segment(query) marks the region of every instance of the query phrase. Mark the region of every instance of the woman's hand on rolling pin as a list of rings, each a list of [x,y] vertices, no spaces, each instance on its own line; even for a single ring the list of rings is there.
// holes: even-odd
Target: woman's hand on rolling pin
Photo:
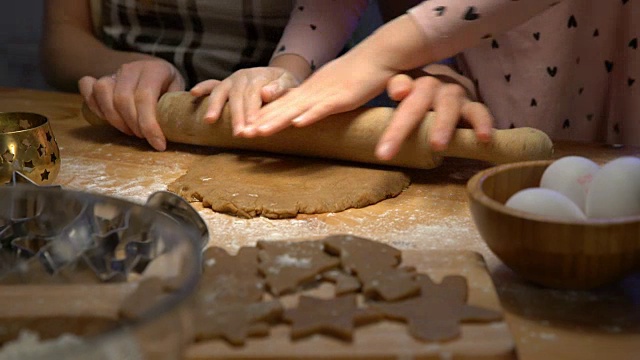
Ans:
[[[185,80],[176,68],[168,62],[160,59],[136,61],[122,65],[115,74],[97,79],[92,77],[86,76],[79,80],[79,89],[87,104],[92,111],[124,133],[146,139],[156,150],[161,151],[166,150],[166,139],[157,121],[156,104],[161,95],[167,92],[184,90]]]
[[[403,74],[399,74],[390,79],[387,86],[387,91],[391,99],[399,102],[397,109],[393,113],[391,122],[379,141],[376,148],[376,156],[383,160],[388,160],[394,157],[398,152],[402,143],[419,124],[430,110],[435,110],[436,117],[429,134],[429,141],[431,149],[435,151],[445,150],[460,119],[466,120],[475,130],[478,141],[489,142],[491,138],[493,118],[488,109],[484,104],[471,100],[462,86],[455,83],[446,83],[433,76],[422,76],[415,79]]]
[[[209,94],[210,102],[204,119],[211,124],[220,118],[224,105],[228,101],[230,110],[234,135],[238,135],[248,124],[248,116],[258,111],[263,104],[271,102],[283,95],[288,89],[298,86],[299,82],[293,74],[286,70],[278,67],[257,67],[238,70],[224,80],[206,80],[196,85],[190,90],[191,94],[198,97]]]
[[[250,117],[251,126],[247,127],[240,135],[245,137],[268,136],[280,131],[290,126],[302,127],[310,125],[330,115],[355,109],[364,104],[384,90],[387,80],[396,73],[389,69],[384,69],[373,61],[361,62],[357,54],[348,53],[323,66],[297,88],[292,89],[279,99],[265,106],[254,115]]]

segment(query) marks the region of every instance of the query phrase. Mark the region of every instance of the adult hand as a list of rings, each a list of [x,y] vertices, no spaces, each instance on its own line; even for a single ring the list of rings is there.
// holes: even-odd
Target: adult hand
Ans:
[[[316,122],[330,115],[354,109],[364,104],[384,90],[387,80],[396,73],[392,70],[383,68],[373,61],[361,61],[363,57],[359,52],[350,52],[341,57],[330,62],[321,68],[298,87],[290,90],[285,95],[265,106],[249,119],[251,125],[245,129],[241,135],[246,137],[263,136],[269,136],[291,125],[302,127]]]
[[[488,109],[484,104],[471,100],[462,86],[458,84],[443,82],[436,77],[428,76],[423,76],[413,79],[406,75],[400,74],[391,78],[387,87],[387,91],[391,99],[400,102],[393,114],[391,121],[378,143],[376,149],[376,156],[383,160],[388,160],[394,157],[398,152],[402,143],[419,124],[430,110],[435,110],[436,115],[435,122],[430,129],[429,136],[430,147],[435,151],[445,150],[459,121],[463,119],[473,127],[479,142],[489,142],[491,138],[493,118]]]
[[[157,122],[156,108],[157,102],[161,95],[167,92],[184,90],[185,80],[173,65],[166,61],[159,59],[136,61],[122,65],[115,74],[97,79],[89,76],[82,77],[78,83],[80,91],[90,109],[124,133],[146,139],[155,150],[162,151],[166,149],[166,139]]]
[[[277,67],[257,67],[239,70],[223,80],[207,80],[200,83],[191,89],[191,94],[195,96],[202,96],[209,94],[210,100],[208,108],[205,114],[205,121],[212,123],[220,118],[224,105],[228,101],[232,118],[233,134],[238,135],[249,124],[248,117],[258,111],[264,103],[268,103],[278,98],[289,89],[299,85],[299,81],[287,70]]]

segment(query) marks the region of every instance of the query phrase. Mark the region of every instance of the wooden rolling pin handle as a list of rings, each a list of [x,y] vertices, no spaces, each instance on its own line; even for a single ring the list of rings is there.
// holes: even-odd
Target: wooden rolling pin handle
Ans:
[[[549,137],[543,132],[534,128],[525,127],[505,130],[494,130],[492,136],[492,141],[488,143],[483,143],[477,140],[474,130],[470,129],[457,129],[447,149],[437,154],[446,157],[452,157],[467,158],[491,162],[497,164],[508,163],[531,160],[542,160],[549,159],[553,153],[553,144]]]
[[[478,143],[472,129],[457,129],[447,150],[441,153],[435,153],[430,150],[427,139],[430,125],[435,117],[433,113],[429,114],[418,128],[405,141],[396,157],[389,161],[378,160],[374,155],[376,144],[390,122],[394,108],[379,108],[359,109],[344,113],[333,115],[311,126],[302,128],[288,128],[267,138],[262,137],[247,139],[234,137],[232,133],[229,108],[225,107],[219,120],[213,124],[207,124],[202,120],[208,104],[207,100],[196,99],[187,92],[174,92],[163,95],[158,102],[158,122],[168,141],[196,145],[272,152],[284,154],[320,157],[376,164],[428,169],[438,166],[444,156],[476,159],[496,163],[504,163],[531,160],[549,159],[552,154],[554,146],[548,136],[541,131],[530,128],[524,128],[505,130],[496,130],[492,142],[488,144]],[[105,121],[97,116],[84,103],[82,111],[84,117],[91,125],[105,125]]]

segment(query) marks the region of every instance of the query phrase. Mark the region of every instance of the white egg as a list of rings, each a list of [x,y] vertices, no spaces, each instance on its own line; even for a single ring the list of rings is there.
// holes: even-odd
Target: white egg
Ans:
[[[576,204],[563,194],[554,190],[542,188],[529,188],[520,191],[511,196],[505,204],[508,207],[528,212],[534,214],[541,215],[559,220],[570,221],[585,221],[586,217],[580,208]]]
[[[601,167],[591,160],[580,156],[567,156],[554,161],[544,172],[540,182],[540,187],[557,191],[563,194],[573,201],[584,213],[585,209],[586,199],[589,187],[594,176]]]
[[[621,157],[605,164],[594,177],[587,196],[586,209],[586,215],[590,218],[610,218],[640,215],[640,158],[632,157]]]

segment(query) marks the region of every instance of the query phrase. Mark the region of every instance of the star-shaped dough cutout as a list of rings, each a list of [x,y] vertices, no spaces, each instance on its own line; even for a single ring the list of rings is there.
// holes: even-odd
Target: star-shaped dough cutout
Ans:
[[[295,340],[315,334],[322,334],[347,341],[352,341],[354,327],[379,320],[383,317],[379,312],[364,308],[359,308],[357,304],[357,299],[355,294],[348,295],[329,299],[323,299],[307,296],[300,296],[297,308],[286,310],[283,316],[284,320],[291,323],[291,338]]]
[[[198,312],[198,319],[194,324],[196,341],[211,340],[211,339],[222,338],[232,345],[237,346],[244,345],[246,338],[252,336],[265,336],[269,334],[270,323],[273,323],[280,319],[283,309],[279,301],[270,301],[266,302],[258,302],[249,304],[235,303],[221,303]]]
[[[421,292],[419,296],[392,303],[377,302],[370,304],[372,308],[381,311],[387,318],[407,322],[409,332],[414,338],[424,341],[441,341],[455,339],[460,335],[460,322],[469,321],[495,321],[502,318],[501,314],[495,311],[474,306],[467,304],[467,280],[461,276],[446,276],[440,284],[434,283],[427,275],[421,274],[416,277],[421,287]]]
[[[261,300],[264,294],[264,280],[260,277],[258,269],[258,249],[254,247],[242,247],[235,256],[228,254],[224,249],[217,247],[210,247],[203,255],[203,273],[197,293],[198,300],[204,307],[216,306],[220,302],[230,303],[236,302],[249,303]]]

